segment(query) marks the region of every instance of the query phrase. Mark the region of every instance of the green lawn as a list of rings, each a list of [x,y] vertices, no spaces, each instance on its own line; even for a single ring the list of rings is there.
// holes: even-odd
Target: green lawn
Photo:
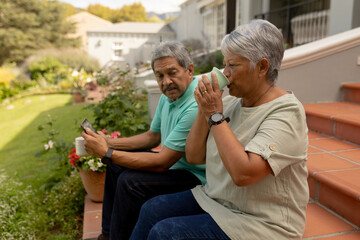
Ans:
[[[56,170],[54,167],[57,164],[50,160],[52,154],[48,154],[41,157],[36,157],[35,154],[43,149],[44,147],[42,142],[45,138],[46,131],[42,132],[38,130],[38,126],[47,122],[49,114],[56,119],[54,129],[60,132],[59,137],[69,143],[79,136],[81,131],[79,125],[85,116],[92,121],[92,113],[88,110],[84,109],[85,104],[72,105],[72,95],[59,94],[55,95],[43,95],[27,97],[13,101],[11,110],[7,105],[0,108],[0,128],[2,132],[2,136],[0,139],[0,170],[4,171],[9,177],[12,180],[23,183],[19,188],[23,189],[27,186],[31,186],[34,193],[42,195],[33,197],[40,199],[48,194],[42,190],[37,192],[43,186],[47,183]],[[55,237],[45,237],[41,239],[72,239],[57,229],[56,231],[50,227],[45,228],[50,232],[41,236],[53,236]],[[46,210],[52,208],[44,205],[43,209],[39,209],[39,216],[44,216],[44,222],[47,215]],[[73,203],[61,202],[66,206],[57,206],[63,208],[66,213],[66,207],[72,207]],[[80,206],[83,204],[83,199],[79,199],[74,203]],[[55,206],[60,203],[55,203],[56,196],[47,202],[53,201]],[[35,201],[33,201],[34,206],[42,204]],[[61,237],[56,237],[54,235],[63,236]],[[75,218],[73,215],[69,218]],[[64,221],[69,221],[65,218]]]
[[[4,107],[0,108],[0,129],[2,129],[2,138],[0,138],[0,169],[5,169],[8,175],[16,178],[23,182],[37,185],[43,182],[41,175],[47,175],[45,169],[48,165],[45,157],[40,158],[35,157],[35,153],[43,149],[43,141],[45,137],[43,132],[38,131],[38,126],[46,122],[49,114],[56,119],[54,128],[60,132],[59,137],[69,142],[79,135],[81,131],[79,125],[85,116],[91,119],[91,112],[84,110],[84,104],[72,105],[72,99],[70,95],[46,95],[44,96],[34,96],[18,100],[12,104],[15,108],[8,110]]]

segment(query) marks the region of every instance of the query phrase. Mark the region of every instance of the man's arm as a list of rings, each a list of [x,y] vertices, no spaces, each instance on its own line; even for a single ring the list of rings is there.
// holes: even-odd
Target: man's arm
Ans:
[[[134,150],[144,150],[151,149],[158,146],[160,144],[161,140],[161,133],[148,130],[147,132],[137,135],[126,138],[119,138],[115,139],[107,138],[106,140],[108,144],[108,147],[117,150],[125,150],[129,151]]]
[[[182,157],[186,153],[173,150],[164,146],[162,150],[158,153],[146,152],[135,152],[113,151],[112,158],[113,162],[120,165],[128,168],[147,171],[158,172],[162,172],[166,171]]]
[[[167,170],[182,157],[186,153],[182,152],[173,150],[164,146],[160,153],[144,152],[133,152],[119,151],[115,150],[112,154],[112,161],[116,164],[129,168],[134,169],[149,171],[161,172]],[[87,129],[88,134],[82,132],[82,135],[86,140],[84,144],[86,151],[91,155],[98,157],[102,157],[107,153],[108,145],[103,137]]]

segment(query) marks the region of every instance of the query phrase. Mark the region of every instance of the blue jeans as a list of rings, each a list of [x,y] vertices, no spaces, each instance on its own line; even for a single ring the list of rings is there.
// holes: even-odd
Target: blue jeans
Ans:
[[[170,170],[160,173],[131,170],[115,164],[109,164],[106,173],[105,186],[102,216],[102,234],[109,235],[111,240],[120,240],[124,239],[128,240],[135,225],[142,205],[149,199],[158,195],[183,191],[190,189],[202,183],[197,177],[187,170]]]
[[[230,239],[215,222],[210,215],[203,210],[197,203],[190,190],[187,191],[155,197],[146,202],[142,207],[138,221],[131,236],[130,240],[176,240],[195,239],[199,240],[206,239],[213,239],[228,240]]]

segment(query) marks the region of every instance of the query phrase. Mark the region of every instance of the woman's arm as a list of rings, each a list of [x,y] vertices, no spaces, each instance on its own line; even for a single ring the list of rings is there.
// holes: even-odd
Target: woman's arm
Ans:
[[[270,165],[260,156],[256,154],[246,152],[243,145],[237,139],[229,125],[225,121],[220,124],[211,126],[211,130],[217,146],[221,160],[232,178],[235,184],[239,186],[244,186],[252,184],[260,180],[272,172]],[[216,74],[212,75],[213,83],[213,87],[207,78],[203,76],[203,80],[199,82],[198,86],[195,91],[194,95],[199,107],[199,112],[201,112],[204,119],[199,125],[203,124],[208,127],[207,121],[211,115],[216,112],[221,113],[223,112],[223,108],[221,94],[216,76]],[[195,136],[197,141],[201,141],[197,134]],[[192,150],[195,154],[196,149]],[[199,148],[198,152],[202,153]]]
[[[258,155],[250,152],[246,152],[242,144],[238,140],[227,123],[225,121],[218,125],[212,126],[211,130],[215,140],[220,157],[225,167],[229,173],[232,178],[234,183],[239,186],[245,186],[250,185],[259,181],[271,173],[272,171],[268,162]]]
[[[186,141],[185,151],[186,153],[186,157],[187,161],[191,164],[204,164],[206,161],[206,142],[209,130],[209,127],[207,122],[206,122],[204,117],[200,111],[199,110],[196,118],[190,131]]]

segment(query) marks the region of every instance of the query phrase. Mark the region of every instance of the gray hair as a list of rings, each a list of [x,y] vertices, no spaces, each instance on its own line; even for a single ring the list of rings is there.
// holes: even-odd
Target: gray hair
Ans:
[[[176,41],[171,41],[167,42],[161,42],[155,49],[152,56],[151,65],[151,66],[154,71],[154,62],[159,59],[162,58],[167,57],[171,57],[175,58],[178,62],[180,66],[182,66],[186,71],[189,66],[189,65],[193,63],[189,52],[185,46],[180,42]]]
[[[239,55],[246,58],[250,61],[251,67],[253,70],[256,65],[262,58],[266,58],[269,62],[269,69],[267,73],[267,77],[268,81],[273,82],[277,79],[284,53],[283,35],[277,27],[265,20],[252,20],[250,23],[238,26],[235,30],[225,36],[221,44],[221,51],[224,56],[228,53]]]

